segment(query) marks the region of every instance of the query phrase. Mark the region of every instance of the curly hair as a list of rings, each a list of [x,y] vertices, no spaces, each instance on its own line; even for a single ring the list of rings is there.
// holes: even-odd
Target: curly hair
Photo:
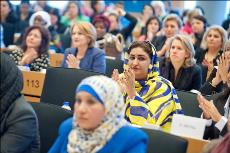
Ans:
[[[48,30],[49,29],[47,29],[44,27],[36,25],[32,26],[31,26],[27,28],[25,34],[24,34],[22,43],[21,48],[24,50],[22,51],[26,51],[27,48],[26,39],[30,32],[35,29],[39,30],[39,31],[41,34],[41,41],[40,46],[39,46],[37,51],[39,55],[43,54],[45,54],[43,53],[48,54],[50,39],[50,34]]]

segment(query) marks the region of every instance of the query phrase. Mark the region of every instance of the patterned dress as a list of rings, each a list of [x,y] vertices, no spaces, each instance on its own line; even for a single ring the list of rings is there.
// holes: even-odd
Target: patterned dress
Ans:
[[[48,54],[42,54],[37,58],[32,62],[32,63],[27,66],[29,66],[31,71],[41,71],[42,69],[46,69],[49,65],[49,58]],[[10,55],[17,65],[19,65],[19,63],[24,55],[24,53],[22,49],[18,47],[15,47],[13,51],[10,54]]]
[[[157,59],[156,52],[154,46],[152,46],[153,58],[152,56],[151,62],[148,69],[148,73],[147,80],[135,81],[135,88],[137,93],[134,99],[128,99],[127,93],[124,93],[125,97],[126,108],[125,115],[126,120],[134,124],[142,126],[146,123],[151,124],[159,125],[164,131],[169,132],[170,130],[172,118],[173,114],[183,114],[182,109],[177,96],[176,91],[171,82],[164,78],[159,76],[159,63]],[[126,67],[128,62],[128,55],[126,52],[125,59],[125,63],[124,67]]]

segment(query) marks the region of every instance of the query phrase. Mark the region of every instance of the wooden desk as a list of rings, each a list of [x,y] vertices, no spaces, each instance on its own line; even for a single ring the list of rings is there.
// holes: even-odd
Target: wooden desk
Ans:
[[[188,142],[187,153],[201,153],[201,150],[202,152],[204,146],[208,143],[210,142],[207,140],[203,140],[192,138],[186,137],[182,137],[185,138]]]
[[[64,58],[64,54],[58,53],[54,53],[50,54],[50,66],[55,67],[60,67]]]
[[[40,102],[40,99],[39,99],[41,95],[44,83],[45,75],[45,73],[30,71],[22,71],[23,79],[23,88],[22,92],[25,96],[27,100],[31,101],[38,102],[38,99]],[[27,97],[34,97],[35,98],[30,99]]]

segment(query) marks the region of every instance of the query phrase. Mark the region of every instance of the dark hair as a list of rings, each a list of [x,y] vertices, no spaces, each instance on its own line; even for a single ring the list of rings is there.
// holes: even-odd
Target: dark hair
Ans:
[[[80,7],[80,3],[77,1],[69,1],[65,9],[64,10],[64,15],[69,9],[71,3],[72,5],[72,3],[76,5],[78,10],[78,16],[80,16],[81,18],[82,15]]]
[[[56,16],[57,18],[57,23],[60,23],[61,17],[59,13],[59,10],[56,8],[51,8],[46,12],[48,13]]]
[[[207,19],[203,16],[199,15],[195,15],[194,17],[193,15],[193,19],[196,19],[202,21],[204,25],[204,30],[206,30],[208,23],[207,24]]]
[[[160,31],[162,27],[162,24],[160,20],[157,16],[153,16],[149,18],[146,23],[144,35],[145,35],[146,38],[147,36],[147,31],[148,33],[147,29],[149,28],[147,28],[151,21],[153,20],[157,20],[158,24],[159,24],[159,28],[158,31]]]
[[[150,59],[152,59],[153,55],[152,48],[153,45],[148,41],[134,41],[128,49],[127,53],[130,54],[130,53],[132,49],[140,47],[141,48],[148,54]]]
[[[204,10],[201,6],[198,5],[194,8],[200,9],[203,15],[205,15],[205,11]]]
[[[91,8],[93,9],[94,13],[97,13],[95,8],[95,4],[96,6],[99,1],[100,0],[98,0],[93,0],[95,1],[91,1]]]
[[[153,13],[152,15],[155,15],[155,10],[152,5],[146,4],[145,3],[144,7],[147,6],[148,6],[152,9]],[[144,8],[143,9],[144,11]]]
[[[24,52],[27,48],[26,39],[28,35],[32,30],[37,29],[40,31],[41,35],[41,43],[37,51],[39,55],[46,53],[48,53],[50,38],[50,34],[48,30],[49,29],[47,29],[44,27],[36,25],[32,26],[31,26],[27,28],[25,33],[23,37],[23,41],[21,47]]]
[[[98,22],[102,22],[104,25],[106,29],[106,32],[108,32],[110,26],[110,22],[108,18],[106,16],[102,15],[97,15],[93,18],[93,22],[92,22],[95,27],[95,24]]]
[[[119,16],[115,13],[110,13],[109,16],[114,16],[115,17],[117,22],[119,22]]]

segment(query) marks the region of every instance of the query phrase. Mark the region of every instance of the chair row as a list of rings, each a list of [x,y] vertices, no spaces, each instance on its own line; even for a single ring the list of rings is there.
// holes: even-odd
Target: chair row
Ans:
[[[48,152],[49,148],[51,147],[55,140],[58,135],[58,129],[61,123],[66,119],[73,116],[73,112],[62,108],[59,106],[51,104],[45,103],[30,103],[34,109],[37,115],[39,123],[40,136],[41,144],[41,153],[46,152]],[[181,153],[190,153],[199,152],[202,148],[207,142],[205,141],[189,138],[184,138],[167,133],[157,130],[149,129],[145,128],[141,128],[149,137],[149,139],[147,149],[147,153]]]

